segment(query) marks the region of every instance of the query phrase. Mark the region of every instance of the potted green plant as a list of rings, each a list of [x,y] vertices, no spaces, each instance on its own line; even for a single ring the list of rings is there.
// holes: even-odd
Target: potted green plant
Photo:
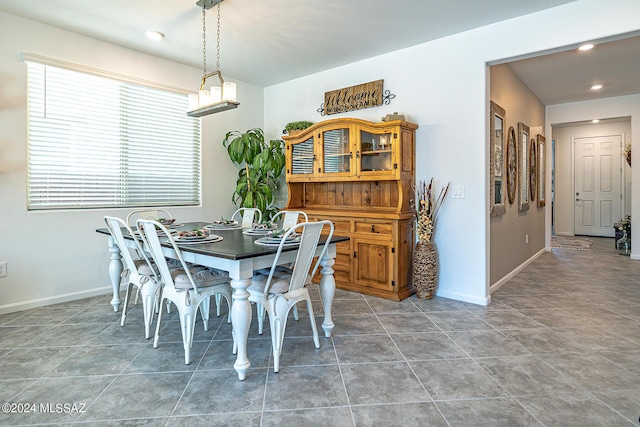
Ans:
[[[287,133],[291,135],[298,133],[314,124],[313,122],[307,121],[293,121],[286,124],[283,133]]]
[[[223,145],[226,149],[232,162],[239,166],[244,166],[239,170],[237,184],[232,197],[232,201],[236,207],[254,207],[260,209],[263,214],[263,221],[270,219],[278,210],[274,205],[279,179],[285,166],[284,142],[280,140],[272,140],[265,143],[263,129],[255,128],[242,133],[238,131],[231,131],[227,133],[223,141]]]

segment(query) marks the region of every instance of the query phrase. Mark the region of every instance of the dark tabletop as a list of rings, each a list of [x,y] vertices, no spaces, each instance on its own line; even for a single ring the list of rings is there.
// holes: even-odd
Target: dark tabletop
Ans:
[[[231,230],[211,230],[211,234],[216,234],[222,236],[224,240],[213,243],[209,243],[185,245],[180,246],[181,251],[195,253],[233,260],[240,260],[277,252],[278,246],[268,247],[255,244],[254,241],[263,236],[255,236],[243,234],[242,229],[233,229]],[[201,222],[191,222],[179,227],[175,227],[176,230],[189,230],[195,228],[201,228],[211,223]],[[331,242],[335,243],[349,240],[349,237],[333,235]],[[109,231],[105,228],[100,228],[95,231],[102,234],[110,235]],[[284,246],[283,251],[297,250],[297,246],[289,247]],[[319,244],[324,244],[327,238],[321,237]],[[163,243],[163,246],[172,247],[167,243]],[[125,238],[132,238],[127,235],[125,231]]]

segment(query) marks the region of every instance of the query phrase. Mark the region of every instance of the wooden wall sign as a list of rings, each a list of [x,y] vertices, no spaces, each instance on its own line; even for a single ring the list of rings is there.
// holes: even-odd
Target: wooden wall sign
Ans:
[[[383,101],[383,79],[340,89],[328,92],[325,92],[324,101],[324,114],[328,115],[350,111],[364,109],[382,105]]]

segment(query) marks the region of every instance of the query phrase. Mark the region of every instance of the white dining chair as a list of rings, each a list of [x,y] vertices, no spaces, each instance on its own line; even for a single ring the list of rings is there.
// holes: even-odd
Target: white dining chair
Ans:
[[[262,222],[262,212],[257,208],[238,208],[234,213],[230,219],[235,220],[237,216],[240,219],[242,228],[251,228],[254,223],[259,223],[258,224]]]
[[[268,275],[255,273],[249,288],[249,300],[265,308],[269,320],[274,359],[274,372],[278,372],[280,367],[280,360],[288,315],[292,308],[302,301],[306,302],[309,317],[313,333],[313,340],[316,348],[319,348],[319,341],[312,303],[307,286],[311,281],[307,279],[313,276],[317,270],[328,248],[329,243],[333,235],[334,227],[332,221],[303,222],[290,228],[284,235],[279,245],[271,268]],[[297,232],[301,232],[300,241],[294,266],[290,275],[277,270],[282,251],[290,236]],[[328,227],[327,239],[311,273],[310,268],[313,261],[319,240],[325,227]],[[234,342],[234,351],[237,346]]]
[[[162,219],[169,220],[173,220],[174,218],[170,212],[164,209],[154,209],[143,208],[141,209],[136,209],[130,212],[127,216],[126,221],[129,227],[133,227],[138,219],[149,219],[158,221]]]
[[[151,260],[144,251],[140,242],[133,231],[126,222],[119,218],[105,215],[104,219],[108,230],[120,250],[124,268],[121,277],[121,285],[126,284],[126,292],[121,319],[121,326],[125,325],[129,303],[134,285],[142,298],[142,307],[145,331],[145,338],[150,338],[150,326],[153,319],[154,309],[160,290],[160,282],[158,274]],[[135,258],[126,243],[123,229],[131,237],[135,245]]]
[[[176,305],[181,327],[185,357],[185,364],[189,364],[197,313],[199,310],[204,326],[204,330],[208,331],[210,297],[218,294],[226,299],[230,316],[232,300],[228,273],[185,262],[181,251],[167,228],[158,222],[153,220],[137,219],[138,230],[143,230],[142,239],[147,246],[157,266],[162,282],[161,304],[168,300]],[[170,271],[162,251],[161,238],[171,245],[176,257],[183,267]],[[160,310],[158,318],[154,340],[154,348],[158,347],[162,319],[164,310]]]
[[[279,229],[287,230],[300,222],[308,222],[309,220],[308,215],[303,211],[281,210],[272,217],[271,222],[278,224]]]

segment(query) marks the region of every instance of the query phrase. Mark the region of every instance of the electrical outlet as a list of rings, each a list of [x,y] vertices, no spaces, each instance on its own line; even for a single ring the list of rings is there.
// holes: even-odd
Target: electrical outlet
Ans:
[[[525,236],[525,244],[528,244],[529,242],[529,237],[527,233]]]
[[[462,185],[454,185],[452,186],[452,190],[451,197],[454,198],[464,198],[464,186]]]
[[[6,261],[4,262],[0,262],[0,277],[6,277],[7,275],[7,263]]]

